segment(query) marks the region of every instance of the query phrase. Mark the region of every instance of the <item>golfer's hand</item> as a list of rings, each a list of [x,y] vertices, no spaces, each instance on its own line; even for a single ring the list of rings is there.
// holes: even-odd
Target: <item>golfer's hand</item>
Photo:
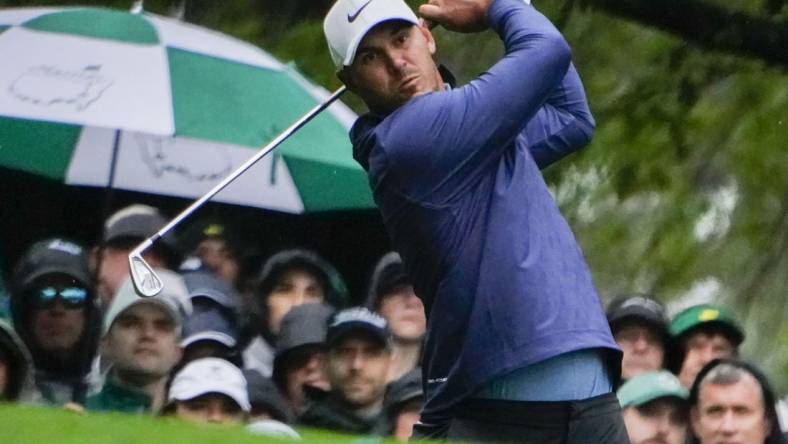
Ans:
[[[468,33],[481,31],[487,29],[488,25],[487,16],[487,12],[493,0],[429,0],[429,2],[419,7],[419,13],[427,26],[431,27],[438,23],[447,29],[452,31]]]

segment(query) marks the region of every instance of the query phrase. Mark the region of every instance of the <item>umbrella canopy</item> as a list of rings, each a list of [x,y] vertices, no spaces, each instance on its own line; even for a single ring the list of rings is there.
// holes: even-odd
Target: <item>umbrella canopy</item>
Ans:
[[[316,104],[329,96],[327,91],[315,85],[259,48],[219,33],[168,18],[98,8],[20,8],[0,11],[0,140],[0,166],[39,175],[77,185],[107,186],[114,158],[117,167],[111,182],[115,188],[193,198],[201,195],[255,153],[250,149],[264,145]],[[369,208],[373,206],[365,174],[353,160],[347,130],[356,116],[344,104],[336,103],[283,144],[274,154],[261,161],[215,198],[220,201],[295,213],[341,209]]]

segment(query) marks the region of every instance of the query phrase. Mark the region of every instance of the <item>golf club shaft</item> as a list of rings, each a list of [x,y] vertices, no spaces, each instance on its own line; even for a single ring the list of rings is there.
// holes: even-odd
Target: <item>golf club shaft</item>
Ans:
[[[242,174],[258,161],[274,149],[318,114],[324,110],[341,96],[345,92],[346,87],[342,86],[333,93],[330,97],[320,104],[315,107],[285,130],[248,160],[205,194],[191,204],[157,232],[137,246],[133,252],[140,255],[192,213],[218,193]]]

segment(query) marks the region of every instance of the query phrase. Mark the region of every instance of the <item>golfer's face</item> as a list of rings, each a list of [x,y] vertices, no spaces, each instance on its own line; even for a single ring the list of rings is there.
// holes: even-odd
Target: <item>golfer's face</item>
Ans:
[[[387,113],[394,110],[412,98],[441,88],[442,82],[432,57],[435,50],[435,43],[429,31],[425,28],[401,21],[385,22],[376,27],[365,36],[358,48],[353,63],[349,69],[348,84],[351,90],[361,97],[373,111]]]

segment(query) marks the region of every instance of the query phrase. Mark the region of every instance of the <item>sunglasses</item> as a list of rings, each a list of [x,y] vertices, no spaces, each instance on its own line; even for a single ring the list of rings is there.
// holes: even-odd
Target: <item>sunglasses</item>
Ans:
[[[86,303],[88,293],[86,289],[78,287],[68,287],[59,290],[53,287],[45,287],[33,290],[35,305],[38,308],[45,309],[52,308],[59,297],[64,307],[70,309],[76,309],[84,307]]]

